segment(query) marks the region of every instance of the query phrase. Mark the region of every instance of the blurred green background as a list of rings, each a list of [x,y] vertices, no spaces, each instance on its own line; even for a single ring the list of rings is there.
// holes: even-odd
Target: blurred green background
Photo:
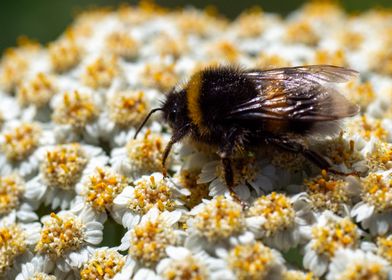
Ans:
[[[0,0],[0,52],[6,48],[15,45],[16,38],[21,35],[26,35],[31,38],[36,39],[43,43],[53,40],[59,35],[72,20],[74,14],[78,11],[89,7],[102,6],[115,6],[121,3],[128,3],[135,4],[139,1],[103,0]],[[155,0],[158,4],[169,7],[174,7],[191,5],[202,8],[208,5],[213,5],[217,7],[221,13],[231,18],[233,18],[246,8],[256,5],[262,6],[264,10],[284,14],[286,14],[299,6],[306,1],[300,0],[277,1],[265,0],[242,0],[238,1],[216,0],[195,0],[191,1],[175,0]],[[392,7],[392,0],[377,0],[373,1],[365,0],[347,0],[341,2],[344,7],[350,11],[364,10],[373,7],[381,6],[384,7]]]

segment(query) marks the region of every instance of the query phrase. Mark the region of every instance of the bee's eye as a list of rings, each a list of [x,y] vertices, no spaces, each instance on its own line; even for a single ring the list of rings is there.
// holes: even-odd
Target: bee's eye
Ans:
[[[175,122],[176,120],[177,115],[177,111],[175,110],[173,110],[169,113],[168,118],[170,122]]]

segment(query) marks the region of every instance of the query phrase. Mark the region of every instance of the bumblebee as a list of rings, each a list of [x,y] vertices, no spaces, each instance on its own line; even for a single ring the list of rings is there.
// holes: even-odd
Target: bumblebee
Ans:
[[[153,112],[162,111],[164,120],[168,123],[173,132],[171,139],[165,149],[162,158],[163,167],[173,145],[187,136],[195,141],[214,146],[223,164],[225,181],[232,195],[234,186],[233,170],[231,164],[233,157],[237,152],[261,145],[262,143],[276,146],[284,150],[301,154],[320,168],[330,170],[331,164],[320,154],[308,148],[301,139],[307,138],[317,135],[323,137],[336,133],[339,129],[339,119],[356,115],[359,111],[359,107],[351,103],[333,87],[333,83],[343,83],[359,74],[355,70],[329,65],[311,65],[305,66],[279,68],[267,70],[245,70],[228,66],[209,68],[196,72],[182,88],[171,90],[160,108],[153,109],[136,132],[135,137]]]

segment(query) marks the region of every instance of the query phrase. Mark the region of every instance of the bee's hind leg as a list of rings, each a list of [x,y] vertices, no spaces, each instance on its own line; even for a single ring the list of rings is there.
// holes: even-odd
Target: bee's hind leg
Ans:
[[[343,172],[333,169],[331,163],[325,159],[322,155],[308,148],[302,144],[297,142],[284,139],[269,139],[266,141],[273,144],[276,146],[288,151],[296,153],[301,153],[304,157],[310,161],[322,170],[325,170],[331,173],[343,176],[347,176],[351,175],[355,176],[359,176],[357,172],[353,172],[347,173]]]

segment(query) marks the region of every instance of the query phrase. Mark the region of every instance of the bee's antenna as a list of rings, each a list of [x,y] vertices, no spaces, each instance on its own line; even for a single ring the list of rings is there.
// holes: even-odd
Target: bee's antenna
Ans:
[[[155,108],[154,110],[153,108],[145,118],[142,123],[138,128],[137,131],[136,131],[133,139],[137,139],[136,138],[138,134],[144,126],[153,113],[158,112],[156,111],[161,111],[164,109],[162,108]]]

